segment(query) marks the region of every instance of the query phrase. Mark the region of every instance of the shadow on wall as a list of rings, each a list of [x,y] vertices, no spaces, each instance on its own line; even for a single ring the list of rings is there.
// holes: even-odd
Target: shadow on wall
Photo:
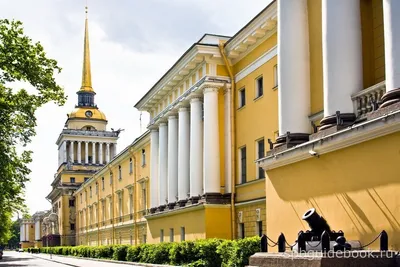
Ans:
[[[283,201],[290,204],[292,209],[300,220],[304,208],[304,204],[310,207],[315,207],[320,214],[327,217],[336,221],[335,217],[344,216],[352,223],[353,232],[362,239],[366,241],[371,241],[384,229],[396,240],[400,240],[400,197],[398,193],[400,189],[400,145],[400,133],[393,134],[322,155],[318,158],[312,158],[272,170],[267,173],[271,183],[279,198]]]

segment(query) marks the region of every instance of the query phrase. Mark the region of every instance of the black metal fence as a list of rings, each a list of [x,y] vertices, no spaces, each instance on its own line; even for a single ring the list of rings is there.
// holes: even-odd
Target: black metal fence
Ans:
[[[330,243],[331,242],[329,233],[325,231],[323,232],[319,241],[316,245],[314,243],[313,245],[308,242],[305,237],[306,233],[302,231],[298,233],[298,237],[294,244],[288,244],[285,237],[282,232],[279,236],[277,242],[276,242],[264,234],[261,238],[260,245],[260,252],[268,252],[268,247],[278,247],[278,252],[285,252],[287,248],[292,250],[297,244],[297,252],[301,253],[306,251],[306,247],[307,243],[310,247],[318,248],[320,244],[322,252],[327,252],[331,250]],[[343,236],[339,236],[335,241],[333,248],[334,251],[344,251],[352,249],[353,250],[360,250],[365,248],[369,246],[379,239],[380,245],[380,251],[388,251],[388,236],[387,232],[383,230],[382,232],[369,243],[359,247],[352,247],[348,244]]]

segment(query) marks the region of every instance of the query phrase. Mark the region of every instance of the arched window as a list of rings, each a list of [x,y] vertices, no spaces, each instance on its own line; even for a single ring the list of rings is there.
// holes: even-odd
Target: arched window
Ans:
[[[129,167],[129,172],[130,174],[133,173],[133,165],[132,158],[130,158]]]
[[[119,179],[122,179],[122,172],[121,165],[118,166],[119,175]]]

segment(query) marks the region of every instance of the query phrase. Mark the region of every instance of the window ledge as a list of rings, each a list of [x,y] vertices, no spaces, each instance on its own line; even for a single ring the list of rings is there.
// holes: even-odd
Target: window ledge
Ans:
[[[257,97],[252,100],[255,102],[259,100],[259,99],[263,98],[264,94],[262,95]]]
[[[239,111],[245,108],[247,106],[245,105],[242,106],[237,109]]]
[[[271,89],[274,90],[274,91],[278,89],[278,85],[275,86]]]

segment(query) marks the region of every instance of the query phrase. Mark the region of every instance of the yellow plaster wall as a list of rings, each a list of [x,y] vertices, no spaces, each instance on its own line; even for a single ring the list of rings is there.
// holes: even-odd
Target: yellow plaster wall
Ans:
[[[220,76],[224,76],[229,77],[229,73],[228,72],[226,66],[222,65],[217,65],[217,75]]]
[[[253,204],[249,204],[237,206],[235,210],[237,218],[238,218],[239,212],[242,212],[242,223],[244,223],[245,231],[245,237],[249,237],[256,236],[258,235],[256,222],[257,223],[256,209],[260,209],[260,218],[262,222],[262,232],[265,233],[266,231],[266,206],[265,201]],[[238,238],[240,236],[239,231],[237,234]],[[239,220],[238,223],[240,223]],[[236,228],[239,229],[239,227]]]
[[[387,230],[389,237],[389,249],[400,250],[400,197],[398,193],[400,189],[399,175],[400,171],[400,155],[398,146],[393,144],[400,144],[400,132],[386,136],[379,138],[323,155],[318,158],[313,158],[275,169],[267,172],[268,177],[266,185],[267,205],[267,235],[276,240],[279,234],[283,231],[289,243],[295,240],[298,231],[308,229],[307,223],[300,219],[305,211],[313,207],[327,220],[333,230],[343,230],[348,240],[360,240],[363,245],[373,240],[382,230]],[[372,244],[372,248],[378,248],[380,242]]]
[[[274,57],[250,74],[238,82],[236,86],[236,101],[235,105],[236,119],[236,151],[235,151],[237,166],[237,171],[236,184],[240,183],[240,177],[239,166],[240,162],[239,155],[239,148],[246,146],[247,181],[251,181],[256,179],[256,173],[257,167],[253,160],[257,160],[256,149],[256,141],[264,137],[265,145],[265,151],[269,150],[267,139],[275,140],[275,131],[278,131],[278,90],[274,90],[273,68],[277,63],[277,57]],[[263,76],[264,88],[263,95],[255,100],[255,86],[256,80],[261,75]],[[246,94],[246,105],[238,110],[238,92],[245,86]]]
[[[230,239],[232,235],[231,234],[231,213],[230,205],[207,205],[205,208],[205,238],[217,238]]]
[[[163,229],[164,231],[164,242],[169,242],[170,238],[170,228],[174,228],[174,241],[180,241],[180,232],[181,227],[185,227],[186,240],[191,240],[202,239],[206,238],[206,213],[204,208],[198,209],[191,209],[187,209],[187,211],[179,214],[173,213],[169,216],[165,216],[154,219],[148,219],[147,239],[148,243],[152,244],[160,242],[160,230]],[[213,227],[221,227],[218,224]]]
[[[372,0],[373,30],[374,55],[374,59],[375,71],[374,70],[375,83],[381,82],[381,81],[385,80],[385,68],[384,45],[384,38],[383,5],[383,0]]]
[[[266,52],[272,48],[277,45],[277,34],[275,33],[270,37],[259,45],[243,58],[241,60],[234,64],[233,69],[234,75],[235,75],[243,69],[265,53]]]
[[[310,88],[311,114],[313,114],[323,110],[323,71],[322,38],[322,0],[308,0],[308,8],[309,30],[310,61]]]
[[[107,121],[95,120],[74,120],[76,119],[68,121],[68,129],[79,129],[79,130],[86,126],[92,126],[97,130],[102,131],[106,131]]]
[[[237,203],[260,198],[265,197],[265,179],[266,178],[262,179],[253,180],[253,182],[247,183],[242,185],[236,186],[236,200],[235,200]]]

